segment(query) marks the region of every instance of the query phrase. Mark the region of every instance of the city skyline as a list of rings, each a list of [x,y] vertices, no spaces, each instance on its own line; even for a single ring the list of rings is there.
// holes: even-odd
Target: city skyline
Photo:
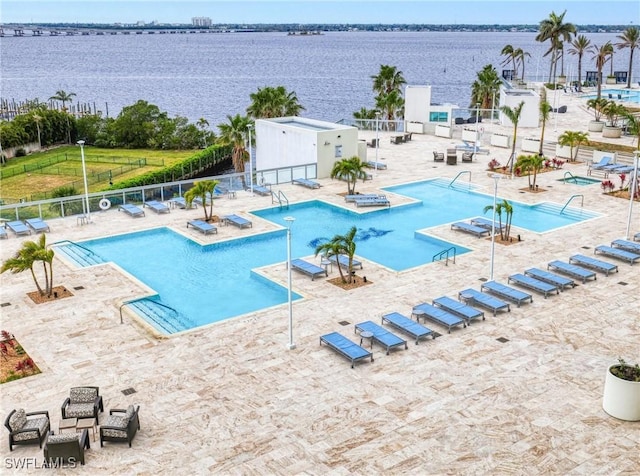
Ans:
[[[537,1],[421,0],[398,1],[378,0],[344,0],[339,2],[331,0],[298,0],[294,1],[250,0],[222,1],[193,0],[182,2],[171,0],[94,0],[72,1],[36,0],[2,0],[2,23],[100,23],[104,24],[150,22],[189,24],[192,17],[210,17],[213,24],[275,24],[299,23],[304,24],[490,24],[537,24],[553,11],[560,14],[567,9],[565,21],[581,25],[636,25],[628,19],[640,19],[640,6],[636,0],[619,0],[607,2],[606,9],[601,1],[587,1],[567,0],[554,2]]]

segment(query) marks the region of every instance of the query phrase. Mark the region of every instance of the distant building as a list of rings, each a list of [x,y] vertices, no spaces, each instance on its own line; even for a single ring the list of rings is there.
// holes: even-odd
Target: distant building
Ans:
[[[210,27],[212,26],[212,22],[211,18],[207,17],[193,17],[192,20],[192,24],[193,26],[202,27]]]

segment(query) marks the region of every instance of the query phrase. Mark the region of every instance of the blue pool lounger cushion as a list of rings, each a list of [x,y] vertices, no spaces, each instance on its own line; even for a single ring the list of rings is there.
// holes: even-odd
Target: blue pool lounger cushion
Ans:
[[[420,339],[424,337],[431,336],[434,340],[436,336],[433,330],[430,329],[417,322],[415,322],[409,318],[397,312],[393,312],[382,316],[381,320],[382,324],[386,323],[399,330],[409,335],[416,340],[416,346]]]
[[[140,217],[145,216],[145,212],[142,209],[135,205],[131,204],[124,203],[119,206],[118,210],[123,211],[129,215],[133,217]]]
[[[43,220],[39,218],[32,218],[30,219],[26,219],[25,221],[27,225],[33,229],[36,233],[41,232],[49,232],[50,228],[48,224]]]
[[[536,268],[530,268],[524,271],[524,275],[530,276],[540,281],[543,281],[557,286],[562,292],[567,286],[572,288],[576,286],[575,282],[571,279],[540,269]]]
[[[640,243],[639,243],[633,241],[618,239],[611,242],[611,246],[616,248],[620,248],[630,252],[640,254]]]
[[[30,228],[21,221],[19,220],[15,220],[17,221],[11,221],[6,223],[5,226],[7,227],[17,235],[31,234],[31,232]]]
[[[412,312],[412,318],[414,315],[419,322],[420,316],[426,321],[427,319],[431,321],[439,324],[447,328],[449,335],[451,332],[451,328],[462,324],[465,329],[466,327],[466,323],[464,319],[456,315],[454,315],[441,308],[432,305],[428,303],[422,303],[413,307]]]
[[[217,234],[217,227],[206,222],[202,220],[191,220],[187,222],[187,228],[190,226],[196,229],[206,235],[209,234]]]
[[[446,310],[451,313],[459,316],[463,318],[470,324],[471,319],[479,318],[480,317],[485,320],[484,312],[451,298],[447,296],[443,296],[433,300],[433,304]]]
[[[613,271],[618,272],[618,269],[617,265],[580,254],[576,254],[569,258],[569,264],[577,263],[579,265],[602,272],[607,276]]]
[[[292,180],[292,183],[297,185],[301,185],[308,188],[312,189],[316,189],[320,188],[321,184],[317,182],[312,180],[301,178],[297,178]]]
[[[457,297],[466,304],[474,304],[488,309],[492,311],[494,316],[496,316],[498,311],[503,310],[510,312],[510,304],[495,297],[472,288],[468,288],[459,292]]]
[[[155,212],[159,214],[164,213],[168,213],[170,212],[170,208],[165,205],[164,203],[154,200],[148,200],[150,201],[146,201],[143,205],[150,208]]]
[[[263,196],[271,195],[271,191],[268,187],[258,185],[254,185],[253,188],[253,192]]]
[[[481,284],[481,292],[486,290],[491,293],[501,297],[504,299],[508,299],[517,304],[517,308],[521,306],[519,305],[528,301],[532,303],[532,296],[529,294],[498,282],[494,281],[489,281]],[[547,285],[553,287],[554,291],[556,288],[551,285]]]
[[[355,330],[361,332],[370,332],[372,335],[371,339],[373,344],[374,342],[380,345],[386,349],[386,353],[388,356],[391,348],[405,345],[404,346],[406,350],[408,348],[407,341],[390,332],[383,327],[369,320],[370,321],[365,321],[355,325]]]
[[[312,282],[316,276],[328,276],[327,270],[323,268],[312,263],[310,263],[301,259],[292,259],[291,264],[292,269],[293,269],[308,275],[312,277]]]
[[[252,223],[251,221],[237,215],[234,214],[223,216],[223,220],[228,223],[230,223],[240,228],[252,227]]]
[[[344,196],[346,202],[354,202],[357,200],[370,199],[383,198],[386,196],[379,194],[351,194],[349,195],[345,195],[345,198]]]
[[[478,237],[485,235],[489,235],[491,232],[491,230],[483,227],[473,225],[468,223],[462,222],[456,222],[451,224],[451,230],[458,230],[476,235]]]
[[[374,361],[373,354],[357,344],[348,339],[339,333],[335,332],[334,332],[320,336],[320,345],[325,344],[346,358],[351,361],[351,368],[354,368],[355,362],[369,357],[372,363]]]
[[[549,294],[554,293],[558,295],[560,291],[556,285],[543,281],[539,280],[536,278],[520,273],[516,273],[509,276],[507,281],[508,283],[512,282],[526,288],[539,292],[543,294],[546,299]]]
[[[594,254],[598,254],[598,253],[615,258],[622,260],[627,261],[631,264],[633,264],[640,259],[640,254],[634,252],[628,251],[624,249],[612,247],[604,245],[598,245],[594,250]]]
[[[344,255],[331,255],[328,257],[331,262],[335,264],[339,264],[343,268],[348,268],[349,260],[348,256]],[[362,263],[354,258],[352,261],[352,267],[362,269]]]
[[[381,195],[381,196],[374,198],[359,198],[354,200],[356,207],[364,207],[381,206],[385,206],[390,207],[390,202],[385,196]]]
[[[564,262],[559,260],[555,260],[548,263],[547,268],[550,269],[555,270],[582,280],[583,284],[589,279],[597,280],[597,276],[595,272],[573,264]]]

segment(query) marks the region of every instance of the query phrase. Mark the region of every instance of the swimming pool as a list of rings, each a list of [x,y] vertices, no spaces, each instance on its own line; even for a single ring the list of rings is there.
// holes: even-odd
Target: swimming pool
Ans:
[[[77,245],[59,244],[56,249],[80,266],[112,261],[156,292],[152,301],[139,302],[136,311],[162,333],[171,334],[260,310],[287,302],[287,289],[265,278],[254,269],[286,261],[286,230],[282,229],[206,245],[202,245],[168,228],[167,227],[80,242],[79,254]],[[345,234],[352,225],[357,227],[357,255],[395,271],[403,271],[432,262],[434,255],[453,246],[458,254],[469,253],[469,249],[428,235],[428,228],[482,215],[483,208],[493,202],[493,196],[477,192],[473,186],[449,187],[449,180],[432,180],[390,187],[384,190],[414,198],[414,202],[405,205],[359,213],[353,208],[341,207],[315,200],[291,205],[287,208],[274,207],[253,211],[254,215],[286,227],[285,216],[292,216],[296,219],[292,226],[292,258],[312,256],[317,245],[337,234]],[[561,205],[544,202],[533,206],[511,201],[514,209],[513,225],[538,232],[543,232],[599,216],[582,209],[567,209],[560,215]],[[295,292],[292,299],[301,299]]]
[[[572,184],[582,186],[586,186],[601,183],[601,180],[588,177],[576,176],[572,176],[556,180],[565,183]]]
[[[621,101],[626,102],[630,102],[640,104],[640,91],[636,90],[620,89],[607,89],[601,91],[601,97],[608,99],[612,99]],[[596,98],[598,94],[593,94],[589,95],[583,96],[585,99],[589,99]]]

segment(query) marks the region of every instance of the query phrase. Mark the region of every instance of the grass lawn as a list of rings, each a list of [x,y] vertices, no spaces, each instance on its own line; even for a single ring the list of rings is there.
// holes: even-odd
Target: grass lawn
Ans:
[[[10,159],[0,170],[2,174],[0,181],[0,198],[10,203],[22,198],[28,200],[43,198],[42,194],[63,186],[74,186],[80,193],[83,189],[83,179],[80,146],[64,146],[22,157]],[[85,146],[85,161],[90,193],[108,188],[110,174],[114,182],[139,175],[163,167],[172,165],[193,155],[197,150],[163,151],[157,150],[123,149],[104,149]],[[146,165],[142,165],[141,159],[146,159]]]

